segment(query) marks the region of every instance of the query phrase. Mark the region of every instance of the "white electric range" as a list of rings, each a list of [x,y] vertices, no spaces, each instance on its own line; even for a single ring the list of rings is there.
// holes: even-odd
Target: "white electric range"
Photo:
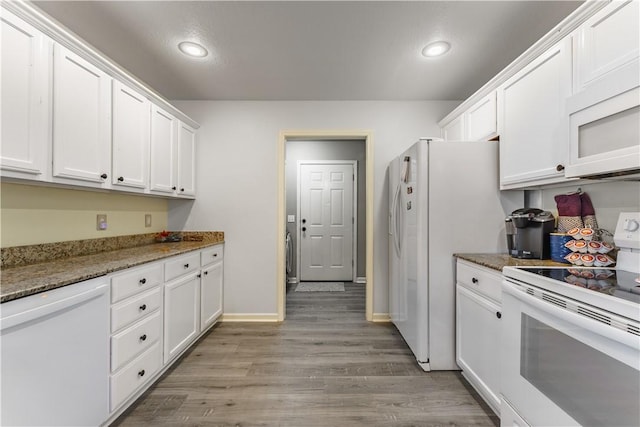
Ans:
[[[613,239],[619,248],[617,268],[610,269],[587,267],[505,267],[503,271],[503,309],[502,350],[503,360],[501,425],[562,426],[640,426],[640,213],[621,213]]]

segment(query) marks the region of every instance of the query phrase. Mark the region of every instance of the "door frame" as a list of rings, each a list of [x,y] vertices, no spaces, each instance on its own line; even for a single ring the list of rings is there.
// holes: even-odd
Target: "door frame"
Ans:
[[[285,248],[286,224],[285,164],[286,142],[296,140],[363,140],[365,144],[366,172],[366,189],[365,193],[366,215],[365,223],[366,235],[365,257],[366,261],[366,281],[365,290],[366,294],[365,315],[367,321],[373,321],[373,288],[374,284],[373,267],[373,216],[374,178],[373,135],[371,131],[365,130],[281,130],[277,142],[277,212],[276,241],[277,269],[276,273],[277,321],[283,321],[285,317],[286,297],[286,261]]]
[[[358,258],[357,247],[357,222],[358,194],[357,190],[358,182],[358,167],[357,160],[299,160],[297,163],[297,170],[296,179],[297,191],[296,216],[299,222],[301,216],[300,209],[301,201],[301,165],[352,165],[353,178],[352,183],[353,187],[352,194],[352,215],[353,219],[352,226],[352,282],[356,282],[357,274],[357,262]],[[301,246],[300,226],[296,226],[296,272],[299,277],[297,281],[301,281],[301,271],[300,267],[301,253]]]

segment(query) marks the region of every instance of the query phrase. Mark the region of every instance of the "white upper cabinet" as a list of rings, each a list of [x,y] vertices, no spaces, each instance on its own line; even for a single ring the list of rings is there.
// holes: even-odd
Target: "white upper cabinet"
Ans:
[[[500,184],[502,189],[519,188],[534,185],[547,184],[564,180],[564,166],[567,155],[567,117],[565,113],[566,98],[571,94],[572,84],[571,40],[568,36],[538,57],[497,88],[498,130],[500,137]]]
[[[636,1],[614,1],[586,21],[577,32],[574,38],[575,70],[575,92],[580,92],[590,85],[613,72],[635,62],[636,66],[633,78],[638,79],[637,69],[640,47],[640,2]]]
[[[466,135],[465,139],[472,141],[478,141],[489,140],[497,135],[496,104],[496,92],[493,91],[483,98],[465,112],[466,118]]]
[[[178,170],[177,195],[192,198],[195,196],[195,161],[196,139],[196,134],[194,129],[184,123],[180,122],[178,134]]]
[[[108,174],[111,168],[111,77],[95,66],[59,44],[54,45],[53,96],[53,174],[55,182],[63,182],[69,178],[73,184],[99,187],[108,187]]]
[[[49,112],[50,112],[49,81],[52,41],[33,27],[4,9],[0,9],[1,36],[1,89],[0,93],[1,111],[1,141],[0,166],[3,176],[40,180],[49,179],[50,170],[48,167],[50,155]]]
[[[640,3],[636,1],[613,1],[584,23],[576,33],[574,42],[576,93],[567,100],[566,109],[569,119],[569,152],[566,177],[579,177],[617,173],[632,173],[640,169],[640,67],[639,59],[640,31]]]
[[[151,112],[151,151],[150,174],[150,189],[152,193],[173,194],[176,190],[176,183],[177,141],[179,122],[176,118],[159,107],[152,105]]]
[[[113,185],[143,189],[148,188],[149,176],[150,136],[150,123],[151,115],[150,102],[142,95],[119,82],[115,80],[113,85],[112,150],[113,171],[112,178]]]
[[[465,118],[464,114],[462,114],[456,118],[448,124],[443,127],[442,132],[442,136],[444,140],[451,141],[456,141],[465,140]]]

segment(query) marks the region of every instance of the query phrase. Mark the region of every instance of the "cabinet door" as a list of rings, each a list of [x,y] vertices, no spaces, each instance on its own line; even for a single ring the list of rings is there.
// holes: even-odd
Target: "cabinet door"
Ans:
[[[576,62],[575,92],[578,92],[610,73],[633,62],[637,63],[640,53],[640,3],[636,1],[615,1],[605,7],[581,25],[574,39]],[[636,71],[633,76],[636,86],[638,76]],[[620,82],[612,81],[611,85],[619,85]]]
[[[570,38],[566,38],[533,61],[497,89],[498,115],[498,125],[500,137],[500,178],[501,188],[520,188],[532,185],[545,184],[564,180],[564,166],[567,154],[567,116],[565,112],[565,102],[571,91],[571,71]]]
[[[466,128],[467,132],[466,139],[473,141],[480,141],[487,140],[496,136],[497,132],[496,107],[496,92],[493,91],[473,106],[465,113],[466,117]]]
[[[448,141],[454,141],[465,140],[464,114],[462,114],[457,118],[455,119],[443,128],[443,138]]]
[[[195,156],[196,134],[194,129],[181,122],[179,127],[178,140],[178,195],[183,196],[191,197],[195,196]]]
[[[456,316],[456,358],[465,375],[496,413],[500,414],[500,319],[501,315],[499,306],[460,285],[457,285]]]
[[[199,333],[200,307],[200,280],[195,272],[183,278],[178,279],[165,285],[164,339],[164,364],[173,358],[189,345],[196,337]]]
[[[112,177],[112,183],[116,186],[130,187],[144,189],[148,186],[149,165],[150,129],[150,102],[142,95],[119,82],[114,80],[113,89],[113,117],[112,128],[113,132],[112,149],[113,172]]]
[[[111,78],[98,68],[62,46],[54,44],[53,106],[53,176],[76,180],[80,183],[97,183],[100,187],[105,186],[111,163],[111,134],[110,130],[111,92]]]
[[[150,176],[150,191],[155,192],[172,194],[176,191],[175,176],[176,165],[177,135],[178,127],[179,123],[177,119],[157,106],[152,105],[151,112],[151,153]]]
[[[49,155],[49,81],[52,41],[33,27],[2,8],[0,20],[1,30],[1,89],[0,93],[1,113],[1,142],[0,165],[3,175],[38,180],[47,179],[47,166]]]
[[[201,330],[205,330],[209,325],[213,324],[222,313],[223,291],[223,262],[218,262],[203,270],[201,280]]]

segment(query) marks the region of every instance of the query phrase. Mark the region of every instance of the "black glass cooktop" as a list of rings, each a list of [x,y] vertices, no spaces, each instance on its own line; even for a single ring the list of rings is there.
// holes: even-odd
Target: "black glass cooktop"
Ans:
[[[640,304],[640,274],[623,271],[618,271],[613,269],[581,268],[576,267],[560,268],[520,267],[519,269],[524,270],[545,277],[557,280],[570,285],[587,289],[592,291],[638,303]]]

